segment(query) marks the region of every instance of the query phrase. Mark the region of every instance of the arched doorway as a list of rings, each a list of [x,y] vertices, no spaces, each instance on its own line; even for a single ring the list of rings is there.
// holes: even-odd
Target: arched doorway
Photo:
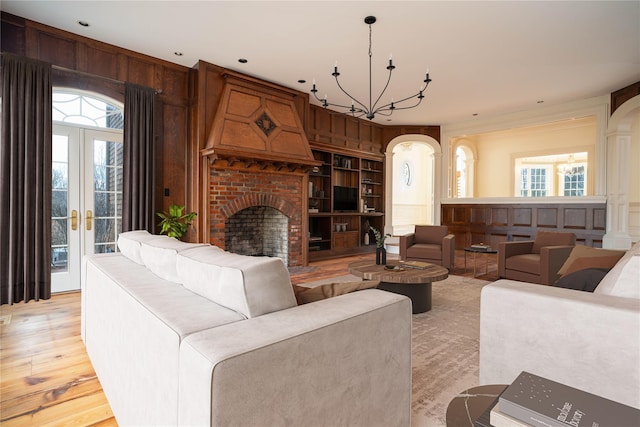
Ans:
[[[440,204],[441,148],[439,143],[433,138],[423,135],[403,135],[392,140],[386,148],[385,186],[388,196],[385,201],[385,232],[395,236],[412,232],[414,224],[440,224]]]

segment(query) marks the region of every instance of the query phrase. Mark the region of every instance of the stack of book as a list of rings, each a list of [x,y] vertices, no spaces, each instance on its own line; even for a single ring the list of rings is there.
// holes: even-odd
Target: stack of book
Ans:
[[[491,247],[485,245],[481,243],[482,244],[472,244],[470,247],[475,250],[482,251],[492,250],[491,249]]]
[[[495,427],[569,427],[619,427],[640,426],[640,410],[572,387],[549,380],[523,371],[510,386],[502,393],[497,402],[490,412],[490,424]]]

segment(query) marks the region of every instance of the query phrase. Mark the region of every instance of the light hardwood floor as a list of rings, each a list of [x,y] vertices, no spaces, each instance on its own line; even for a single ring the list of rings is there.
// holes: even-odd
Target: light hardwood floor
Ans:
[[[116,422],[91,364],[80,336],[80,292],[53,295],[50,300],[0,306],[0,317],[5,320],[10,317],[9,323],[0,326],[0,423],[2,427],[23,426],[116,426]],[[297,284],[330,278],[347,274],[347,264],[373,255],[360,256],[315,262],[311,264],[312,269],[304,268],[292,273],[292,283]],[[472,275],[473,271],[464,272],[464,252],[457,252],[455,275]],[[489,265],[493,275],[497,270],[493,256]],[[468,258],[468,268],[473,268]]]

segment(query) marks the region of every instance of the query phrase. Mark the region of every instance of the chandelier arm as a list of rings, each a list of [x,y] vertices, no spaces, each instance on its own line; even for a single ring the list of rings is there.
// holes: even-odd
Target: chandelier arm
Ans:
[[[370,110],[362,103],[349,94],[340,84],[337,76],[335,77],[336,83],[337,85],[342,92],[349,98],[354,102],[361,106],[361,110],[365,113],[369,113]],[[341,107],[350,109],[352,107],[348,107],[342,106]],[[331,104],[334,105],[338,105],[336,104]]]
[[[392,74],[393,68],[390,68],[388,78],[386,83],[383,89],[373,105],[372,104],[371,109],[372,111],[376,110],[376,106],[389,86]],[[370,95],[371,93],[371,87],[370,89]],[[371,76],[370,78],[370,83],[371,81]],[[391,104],[386,104],[389,105]]]
[[[417,107],[421,103],[424,96],[420,97],[420,91],[418,93],[400,100],[396,102],[386,104],[380,107],[377,111],[384,111],[392,109],[388,108],[393,104],[395,110],[402,110],[409,109]],[[414,105],[408,106],[399,106],[397,105],[414,98],[419,99]]]

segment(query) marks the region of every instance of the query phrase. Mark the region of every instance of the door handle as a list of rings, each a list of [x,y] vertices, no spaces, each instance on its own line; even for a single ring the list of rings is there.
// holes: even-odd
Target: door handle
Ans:
[[[87,209],[85,217],[86,230],[89,231],[92,229],[92,218],[93,220],[92,211]]]
[[[78,215],[77,210],[72,210],[71,215],[71,228],[74,232],[75,231],[77,230],[78,222]]]

